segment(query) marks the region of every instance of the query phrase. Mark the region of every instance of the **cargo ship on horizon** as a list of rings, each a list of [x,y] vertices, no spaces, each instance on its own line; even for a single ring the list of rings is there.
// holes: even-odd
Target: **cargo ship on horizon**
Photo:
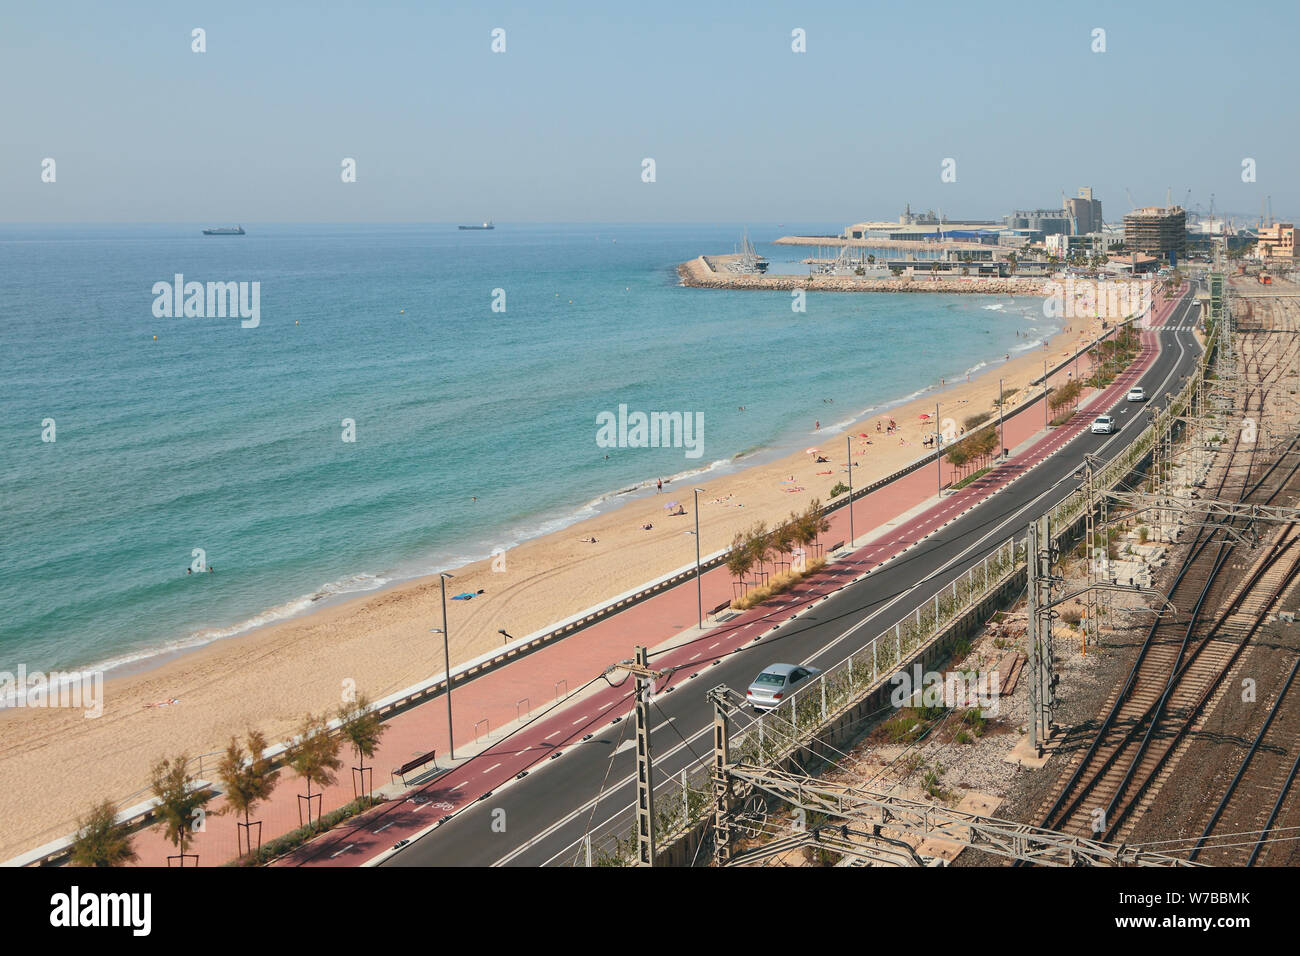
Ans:
[[[219,227],[207,228],[203,230],[203,235],[246,235],[245,231],[241,225],[234,227]]]
[[[488,220],[478,225],[461,225],[457,228],[461,230],[493,230],[495,227],[492,221]]]

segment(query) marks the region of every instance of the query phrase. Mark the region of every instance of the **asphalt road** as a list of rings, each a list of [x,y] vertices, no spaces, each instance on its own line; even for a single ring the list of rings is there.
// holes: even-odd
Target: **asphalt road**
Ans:
[[[1083,434],[1012,485],[918,545],[737,654],[726,654],[717,666],[703,666],[699,679],[655,696],[651,724],[656,776],[680,777],[683,768],[711,758],[712,707],[704,692],[720,683],[742,692],[761,669],[774,662],[803,663],[826,669],[923,604],[1007,538],[1023,536],[1030,520],[1073,492],[1080,482],[1074,475],[1088,453],[1107,461],[1124,448],[1147,424],[1142,405],[1121,400],[1109,410],[1122,424],[1114,435]],[[383,862],[388,866],[507,865],[566,865],[580,859],[584,834],[629,826],[634,795],[632,721],[622,720],[580,745],[464,811]],[[1201,352],[1192,334],[1194,309],[1185,298],[1157,331],[1161,353],[1139,380],[1149,399],[1163,405],[1164,395],[1178,392]],[[625,713],[631,708],[631,680],[625,704],[609,713]]]

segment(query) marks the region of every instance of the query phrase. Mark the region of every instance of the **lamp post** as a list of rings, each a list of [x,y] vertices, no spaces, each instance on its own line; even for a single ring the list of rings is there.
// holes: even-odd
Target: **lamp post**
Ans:
[[[1003,391],[1003,379],[999,378],[999,419],[998,423],[999,435],[999,442],[1002,456],[1005,456],[1006,450],[1003,423],[1005,401]]]
[[[940,406],[936,402],[935,419],[935,425],[936,429],[935,436],[938,495],[942,498],[942,464],[941,443],[942,439],[940,427],[939,410]]]
[[[702,630],[702,591],[700,567],[701,559],[699,524],[699,493],[705,489],[693,488],[694,498],[695,536],[696,544],[696,569],[697,597],[697,627]]]
[[[1049,391],[1048,386],[1048,362],[1044,359],[1044,374],[1043,378],[1044,398],[1044,405],[1045,427],[1047,427],[1050,423],[1048,404]]]
[[[846,459],[848,471],[848,512],[850,529],[849,534],[849,548],[852,552],[855,537],[854,530],[852,476],[852,467],[853,467],[851,450],[852,434],[846,436]]]
[[[443,623],[443,628],[431,628],[430,633],[441,633],[443,637],[444,650],[446,693],[448,717],[449,760],[454,760],[454,745],[452,719],[452,708],[451,695],[452,685],[450,669],[449,644],[447,621],[447,611],[445,589],[445,581],[455,576],[447,572],[440,572],[440,583]]]

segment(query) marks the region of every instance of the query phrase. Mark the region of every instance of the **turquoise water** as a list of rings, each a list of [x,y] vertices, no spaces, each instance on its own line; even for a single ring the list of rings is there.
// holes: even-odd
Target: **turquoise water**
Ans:
[[[792,313],[789,294],[684,289],[674,265],[703,252],[731,252],[742,226],[509,225],[487,232],[460,232],[452,226],[247,226],[245,238],[202,237],[197,226],[0,227],[0,334],[6,358],[0,417],[0,671],[118,663],[228,635],[309,608],[315,599],[354,592],[464,563],[609,506],[614,493],[663,476],[732,468],[735,455],[807,445],[816,419],[827,427],[1028,346],[1052,330],[1035,301],[940,295],[809,295],[806,314]],[[244,329],[237,318],[155,318],[153,285],[178,273],[190,281],[260,281],[260,326]],[[702,457],[689,459],[682,448],[598,448],[595,417],[624,403],[631,410],[700,413],[704,419]],[[765,246],[762,241],[799,230],[831,231],[827,224],[749,225],[750,235],[773,260],[796,261],[807,249]],[[215,573],[185,574],[200,547]],[[343,418],[356,421],[356,442],[342,442]],[[43,420],[55,420],[56,442],[41,441]],[[505,290],[505,312],[492,311],[493,289]]]

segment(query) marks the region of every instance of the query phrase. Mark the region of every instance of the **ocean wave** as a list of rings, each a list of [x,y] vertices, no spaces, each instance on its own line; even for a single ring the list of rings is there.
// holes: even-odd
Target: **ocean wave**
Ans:
[[[310,610],[321,601],[329,598],[377,590],[391,583],[390,577],[362,572],[324,584],[316,590],[267,609],[231,625],[201,629],[186,636],[101,660],[90,665],[77,668],[81,671],[101,671],[106,673],[116,669],[176,653],[195,649],[222,639],[238,636],[261,627],[291,618]]]

